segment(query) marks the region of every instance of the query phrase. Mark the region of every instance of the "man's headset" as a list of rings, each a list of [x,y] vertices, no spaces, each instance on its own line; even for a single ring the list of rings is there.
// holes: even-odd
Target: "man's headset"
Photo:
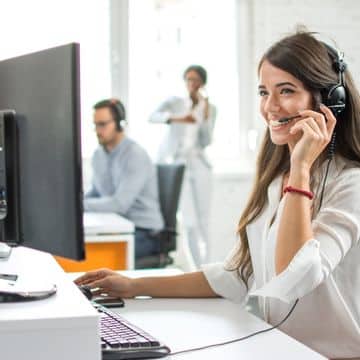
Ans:
[[[115,122],[117,131],[123,131],[126,115],[125,108],[121,102],[117,99],[111,98],[113,99],[109,99],[109,106],[111,107]]]
[[[344,59],[344,54],[336,50],[324,42],[323,44],[326,48],[329,55],[332,61],[334,70],[338,73],[339,77],[339,82],[328,89],[322,93],[323,100],[324,104],[330,108],[336,117],[342,112],[344,111],[346,104],[346,91],[344,81],[344,73],[347,66],[343,59]]]

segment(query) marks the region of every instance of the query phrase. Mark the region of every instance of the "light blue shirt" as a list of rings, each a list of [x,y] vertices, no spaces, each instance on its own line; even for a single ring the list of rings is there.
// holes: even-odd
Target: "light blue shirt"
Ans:
[[[90,191],[85,195],[84,206],[84,211],[107,212],[115,212],[123,216],[133,222],[136,227],[147,229],[159,230],[164,227],[163,219],[161,214],[159,201],[157,175],[154,166],[145,150],[132,140],[125,137],[112,151],[108,152],[101,146],[95,151],[92,161],[93,172],[92,187]]]

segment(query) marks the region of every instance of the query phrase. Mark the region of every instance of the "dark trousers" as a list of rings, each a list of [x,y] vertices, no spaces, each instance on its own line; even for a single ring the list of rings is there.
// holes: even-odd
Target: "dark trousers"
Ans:
[[[137,228],[136,226],[135,231],[135,268],[138,268],[137,263],[140,260],[146,257],[160,254],[160,236],[159,231],[155,231],[150,229]]]

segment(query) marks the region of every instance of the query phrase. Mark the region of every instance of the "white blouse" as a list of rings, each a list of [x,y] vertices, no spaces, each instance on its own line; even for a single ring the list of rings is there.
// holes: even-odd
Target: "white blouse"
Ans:
[[[191,113],[195,120],[195,123],[169,123],[167,134],[160,148],[157,160],[161,162],[165,161],[182,160],[186,161],[189,157],[196,156],[204,156],[203,152],[204,148],[210,144],[212,140],[212,136],[216,115],[216,108],[211,104],[209,104],[209,111],[207,120],[204,117],[206,103],[202,98],[194,107],[190,97],[183,98],[174,96],[163,101],[159,106],[151,115],[149,121],[155,123],[167,123],[171,116],[184,116]]]
[[[360,356],[360,169],[357,164],[336,156],[331,163],[321,208],[312,221],[314,238],[309,240],[296,254],[286,269],[277,276],[275,272],[275,245],[279,222],[283,210],[284,200],[280,198],[282,182],[281,177],[276,178],[270,185],[268,191],[268,204],[260,216],[252,223],[247,226],[247,232],[253,268],[253,274],[248,293],[243,283],[234,272],[226,271],[222,263],[204,265],[203,270],[210,285],[218,295],[244,304],[250,296],[258,296],[264,320],[274,325],[280,322],[289,311],[295,300],[300,299],[291,315],[279,329],[322,354],[330,358],[351,358]],[[324,170],[324,165],[317,175],[317,194],[320,194]],[[319,205],[315,200],[313,205],[316,210]],[[269,226],[275,213],[275,221]]]

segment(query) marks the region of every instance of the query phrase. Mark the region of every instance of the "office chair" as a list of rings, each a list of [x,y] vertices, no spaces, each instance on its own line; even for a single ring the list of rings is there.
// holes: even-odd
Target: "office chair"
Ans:
[[[173,259],[169,256],[169,252],[176,249],[176,240],[177,234],[176,227],[177,221],[176,216],[178,208],[181,190],[185,169],[185,165],[181,164],[157,164],[157,173],[158,181],[160,206],[165,225],[164,229],[158,233],[160,244],[160,253],[155,255],[147,256],[137,260],[136,265],[136,269],[147,268],[161,268],[173,263]]]

